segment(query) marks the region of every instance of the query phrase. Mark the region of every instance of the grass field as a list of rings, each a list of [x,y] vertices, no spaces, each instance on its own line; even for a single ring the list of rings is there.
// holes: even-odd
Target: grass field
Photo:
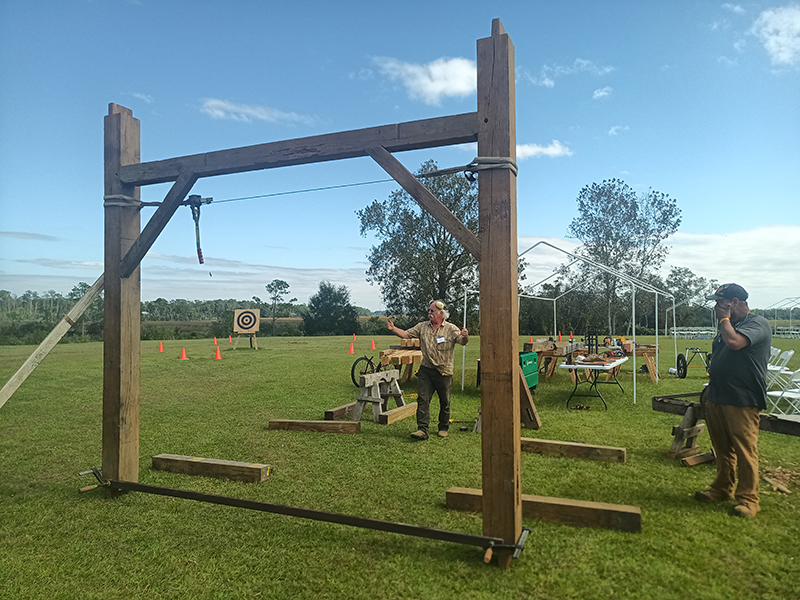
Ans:
[[[692,496],[713,478],[713,465],[686,468],[664,456],[680,417],[652,411],[651,396],[701,390],[706,375],[695,359],[685,380],[666,375],[657,386],[645,374],[637,377],[638,403],[633,405],[631,368],[620,377],[626,391],[603,387],[610,410],[592,399],[591,410],[569,410],[564,406],[572,386],[563,374],[541,383],[534,397],[543,425],[539,431],[523,431],[523,436],[626,447],[627,463],[618,464],[526,454],[522,456],[522,493],[639,506],[642,512],[642,534],[565,526],[525,519],[532,531],[522,556],[506,570],[483,564],[479,548],[139,493],[108,499],[102,489],[79,495],[78,488],[94,482],[76,473],[101,464],[102,343],[59,345],[0,411],[0,598],[439,598],[800,599],[800,478],[790,485],[792,495],[781,495],[762,483],[762,513],[751,521],[730,517],[731,505],[699,505]],[[157,342],[142,343],[140,482],[480,534],[481,515],[450,511],[443,505],[450,486],[481,488],[480,435],[451,428],[450,438],[413,443],[408,435],[416,429],[413,417],[388,426],[373,424],[366,410],[359,436],[267,430],[270,418],[321,419],[325,410],[355,400],[356,390],[350,380],[350,364],[368,349],[371,339],[358,338],[355,356],[347,353],[351,338],[259,338],[259,351],[221,341],[222,360],[216,361],[211,340],[169,341],[161,354]],[[160,452],[271,464],[270,480],[256,485],[152,471],[150,458]],[[475,383],[479,338],[472,338],[467,348],[466,389],[461,391],[461,349],[457,349],[452,418],[469,421],[476,417],[481,395]],[[762,466],[800,472],[800,439],[762,431],[760,444]],[[30,346],[0,347],[0,382],[5,382],[34,349]],[[800,340],[774,340],[774,345],[797,352],[790,366],[800,368]],[[675,362],[671,341],[661,350],[661,374]],[[710,341],[678,340],[678,352],[695,345],[710,350]],[[379,350],[397,342],[389,336],[374,339]],[[178,360],[185,346],[189,361]],[[700,444],[709,450],[707,433]]]

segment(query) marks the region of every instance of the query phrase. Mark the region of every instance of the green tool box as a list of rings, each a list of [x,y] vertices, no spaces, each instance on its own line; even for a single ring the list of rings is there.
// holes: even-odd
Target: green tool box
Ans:
[[[520,352],[519,359],[523,374],[529,389],[535,389],[538,385],[539,381],[538,360],[537,352]]]

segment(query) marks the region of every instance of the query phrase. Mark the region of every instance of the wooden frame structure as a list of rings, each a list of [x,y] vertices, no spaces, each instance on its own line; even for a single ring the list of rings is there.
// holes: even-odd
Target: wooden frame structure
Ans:
[[[501,538],[508,546],[516,543],[522,532],[522,503],[520,473],[520,381],[518,375],[516,169],[502,168],[482,170],[479,179],[479,237],[470,231],[392,155],[397,152],[478,141],[478,156],[505,159],[506,166],[516,163],[514,48],[499,19],[494,19],[490,37],[477,40],[477,112],[249,146],[144,163],[140,162],[139,122],[129,109],[112,103],[105,119],[105,309],[102,464],[105,479],[138,483],[139,453],[139,404],[140,262],[198,179],[212,176],[367,156],[371,157],[479,260],[481,310],[482,403],[483,535]],[[140,233],[139,187],[164,182],[174,183],[161,204]],[[512,559],[512,548],[497,549],[498,564],[506,567]]]

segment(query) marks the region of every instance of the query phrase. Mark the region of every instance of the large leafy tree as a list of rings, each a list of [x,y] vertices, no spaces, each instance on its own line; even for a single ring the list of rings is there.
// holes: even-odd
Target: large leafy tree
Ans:
[[[357,211],[362,237],[372,232],[380,243],[370,249],[367,281],[380,285],[381,295],[389,314],[408,315],[424,318],[431,299],[442,299],[455,309],[465,289],[477,289],[477,260],[408,194],[402,189],[392,192],[386,200],[373,202],[363,210]],[[477,186],[460,174],[447,174],[424,178],[425,185],[468,229],[478,234],[478,201]],[[435,161],[429,160],[421,165],[417,175],[438,170]],[[473,294],[470,302],[476,302]]]
[[[357,332],[359,327],[356,309],[350,302],[350,293],[346,286],[337,286],[327,281],[321,281],[318,292],[310,297],[307,308],[303,316],[305,332],[309,335],[349,335]]]
[[[580,254],[606,267],[641,279],[661,266],[668,253],[665,240],[677,230],[681,222],[680,210],[676,201],[668,195],[651,189],[639,195],[623,181],[614,178],[583,187],[577,198],[577,216],[570,223],[567,234],[581,241]],[[620,279],[612,274],[582,263],[578,280],[583,282],[594,281],[594,287],[599,288],[605,300],[606,315],[609,333],[614,333],[615,315],[618,302]]]

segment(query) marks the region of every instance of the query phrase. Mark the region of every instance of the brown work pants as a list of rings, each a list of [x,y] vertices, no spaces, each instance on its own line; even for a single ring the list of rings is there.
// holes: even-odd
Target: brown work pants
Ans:
[[[743,407],[719,404],[709,401],[705,401],[706,423],[716,457],[717,475],[710,489],[721,498],[733,495],[739,504],[746,503],[757,511],[759,507],[758,439],[760,419],[760,409],[756,407]],[[738,474],[738,482],[734,490]]]

